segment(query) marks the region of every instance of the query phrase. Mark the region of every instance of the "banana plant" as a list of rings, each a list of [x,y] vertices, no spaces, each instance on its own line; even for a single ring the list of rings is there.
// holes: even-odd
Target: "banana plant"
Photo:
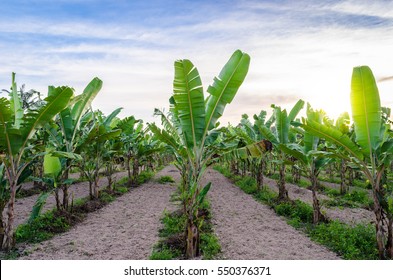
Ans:
[[[257,185],[257,190],[259,191],[263,188],[264,174],[266,163],[266,151],[270,151],[272,147],[264,147],[270,143],[264,139],[259,129],[261,125],[269,125],[265,123],[266,111],[261,111],[259,115],[254,114],[254,124],[249,119],[247,114],[243,114],[240,122],[237,127],[228,127],[229,132],[239,140],[237,149],[234,150],[226,155],[227,160],[232,154],[231,163],[232,169],[238,170],[238,168],[234,168],[238,162],[243,162],[243,164],[248,164],[252,175],[256,179]],[[253,151],[260,151],[260,153],[256,153]],[[245,153],[241,151],[251,151]]]
[[[98,183],[99,179],[99,171],[104,166],[103,153],[111,153],[111,151],[105,151],[104,148],[107,142],[119,136],[122,130],[114,128],[112,123],[115,118],[123,108],[118,108],[106,117],[100,116],[99,112],[94,112],[93,115],[97,115],[93,119],[89,132],[85,134],[79,142],[75,152],[83,155],[85,161],[80,161],[80,171],[88,178],[90,189],[90,197],[94,199],[99,199],[99,187]]]
[[[282,110],[280,107],[273,105],[272,106],[274,110],[274,130],[265,125],[260,125],[259,128],[261,134],[268,140],[272,143],[275,148],[277,155],[279,164],[279,178],[277,182],[278,187],[279,191],[278,200],[284,201],[289,199],[285,184],[286,154],[282,151],[280,147],[287,145],[290,141],[290,130],[291,122],[294,121],[297,115],[302,109],[304,105],[304,100],[299,100],[294,106],[288,115],[286,109]]]
[[[48,96],[45,100],[45,105],[36,110],[27,109],[25,113],[22,108],[20,99],[17,93],[17,88],[15,80],[15,74],[13,73],[10,99],[4,98],[0,98],[0,148],[1,160],[3,163],[9,189],[9,197],[7,213],[8,218],[4,229],[0,230],[2,243],[1,248],[9,251],[14,245],[14,216],[15,218],[14,208],[16,192],[19,180],[25,169],[34,158],[40,155],[34,155],[31,159],[26,159],[23,163],[22,159],[30,140],[34,134],[37,128],[46,124],[52,119],[62,110],[68,106],[69,101],[73,94],[73,90],[68,87],[52,87]]]
[[[208,147],[215,142],[219,134],[216,130],[219,124],[218,120],[222,115],[226,105],[232,101],[245,78],[248,71],[250,59],[249,55],[237,49],[233,54],[211,86],[207,88],[208,98],[204,98],[203,88],[199,72],[192,62],[186,59],[174,61],[175,73],[173,88],[173,94],[170,100],[170,118],[162,118],[163,129],[158,128],[155,124],[150,124],[149,127],[156,137],[171,147],[173,153],[177,161],[177,166],[182,174],[183,180],[181,190],[181,197],[187,221],[186,232],[186,257],[191,258],[199,256],[200,228],[202,222],[198,217],[199,206],[203,201],[210,187],[210,183],[202,188],[199,183],[208,163],[216,151]]]
[[[331,162],[331,158],[324,157],[324,153],[320,153],[318,148],[320,141],[319,137],[305,130],[302,145],[296,143],[280,144],[279,148],[285,153],[296,158],[301,168],[305,174],[307,174],[310,180],[313,200],[313,223],[316,224],[324,221],[327,219],[321,212],[319,201],[317,196],[318,176],[320,172],[327,164]],[[309,104],[307,104],[307,121],[310,121],[321,124],[325,113],[321,110],[313,110]]]
[[[136,165],[138,164],[134,163],[136,156],[136,147],[143,138],[144,131],[143,124],[142,120],[137,120],[134,116],[130,116],[120,120],[117,124],[117,126],[121,131],[120,137],[122,145],[122,149],[126,167],[128,175],[128,186],[131,187],[135,182],[137,170],[136,169]],[[131,164],[134,167],[131,170]]]
[[[302,127],[307,131],[334,144],[343,149],[337,149],[333,156],[337,156],[345,160],[358,167],[369,181],[372,187],[373,194],[377,245],[380,259],[393,258],[393,232],[392,227],[393,219],[392,198],[383,186],[382,181],[385,171],[390,165],[393,158],[393,139],[387,123],[382,117],[382,110],[378,88],[376,84],[374,76],[371,70],[368,66],[360,66],[353,69],[351,84],[351,92],[350,96],[352,113],[352,117],[355,129],[355,139],[351,139],[348,135],[344,134],[339,130],[319,123],[312,120],[304,120]]]
[[[347,134],[350,138],[352,133],[353,135],[353,131],[350,130],[350,118],[349,114],[347,112],[340,114],[335,123],[333,121],[329,120],[325,117],[323,121],[324,124],[328,126],[332,127],[338,130],[343,134]],[[344,194],[348,192],[348,184],[347,186],[346,181],[345,174],[347,169],[352,167],[347,166],[347,161],[341,158],[336,158],[338,159],[334,159],[338,164],[338,171],[340,175],[340,194],[344,195]],[[333,149],[342,149],[342,147],[337,147],[336,145],[329,143],[331,142],[326,142],[325,145],[326,145],[326,149],[329,151]]]
[[[57,151],[62,151],[70,154],[74,154],[80,142],[78,140],[79,134],[81,130],[81,122],[82,122],[86,112],[90,107],[92,102],[102,87],[102,81],[96,77],[87,85],[82,94],[79,95],[72,98],[69,106],[63,109],[60,113],[57,120],[58,129],[49,129],[48,131],[50,134],[53,145]],[[56,195],[56,203],[61,210],[68,211],[69,199],[68,184],[60,184],[60,187],[63,193],[63,197],[61,200],[57,189],[55,193]],[[72,166],[78,162],[71,158],[65,158],[65,168],[62,169],[61,177],[65,182],[69,177],[69,173]],[[53,89],[50,87],[49,92]]]

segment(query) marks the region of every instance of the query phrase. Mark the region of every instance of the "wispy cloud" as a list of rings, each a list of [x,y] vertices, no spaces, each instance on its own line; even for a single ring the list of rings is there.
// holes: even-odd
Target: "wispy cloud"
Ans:
[[[7,88],[11,71],[17,71],[19,82],[46,93],[47,84],[70,84],[80,93],[93,76],[99,76],[104,82],[104,87],[93,105],[107,113],[118,107],[124,107],[122,115],[134,114],[139,117],[151,122],[154,107],[167,107],[172,88],[174,59],[190,58],[200,71],[205,89],[235,49],[239,48],[249,53],[252,58],[249,74],[233,103],[228,108],[221,123],[238,122],[242,113],[253,115],[262,109],[269,110],[272,103],[289,107],[300,98],[335,115],[344,110],[349,110],[349,84],[352,67],[361,64],[371,65],[377,78],[392,76],[393,70],[387,61],[392,60],[393,4],[387,1],[332,1],[224,1],[217,3],[210,1],[171,1],[167,3],[157,1],[149,5],[148,1],[122,1],[116,4],[111,1],[74,1],[70,4],[67,0],[61,3],[65,8],[61,10],[51,6],[50,1],[45,2],[46,10],[54,10],[57,15],[40,14],[39,5],[22,9],[26,13],[15,21],[5,15],[0,20],[0,62],[0,85]],[[393,105],[393,98],[389,97],[393,89],[393,82],[387,81],[381,84],[382,102],[389,106]]]

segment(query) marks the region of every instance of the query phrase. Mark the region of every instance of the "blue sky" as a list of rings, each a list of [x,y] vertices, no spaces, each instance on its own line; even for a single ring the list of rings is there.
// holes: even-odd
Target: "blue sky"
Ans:
[[[121,116],[134,115],[147,121],[153,121],[153,109],[168,107],[168,99],[172,93],[173,61],[177,59],[188,58],[199,68],[205,90],[235,49],[240,49],[250,54],[251,62],[249,74],[232,104],[227,107],[222,122],[238,123],[242,113],[254,114],[263,109],[270,111],[270,104],[274,103],[289,108],[300,98],[310,102],[313,107],[324,109],[335,118],[341,111],[349,110],[349,87],[352,67],[366,64],[372,68],[377,79],[393,76],[393,1],[366,1],[358,0],[336,1],[183,1],[69,0],[40,0],[34,1],[2,0],[0,6],[0,88],[9,88],[12,71],[16,72],[18,84],[26,84],[27,89],[34,88],[46,94],[48,85],[71,85],[79,94],[94,75],[104,80],[104,87],[92,106],[108,113],[120,106],[124,108]],[[382,102],[385,106],[393,106],[393,79],[379,83]]]

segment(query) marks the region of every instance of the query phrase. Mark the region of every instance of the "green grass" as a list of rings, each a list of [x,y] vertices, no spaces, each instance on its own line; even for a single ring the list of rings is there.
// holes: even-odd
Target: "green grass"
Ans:
[[[239,179],[235,181],[236,185],[240,187],[245,193],[250,194],[255,194],[257,191],[257,187],[256,180],[253,178],[247,176]]]
[[[171,183],[175,183],[175,180],[170,176],[161,176],[158,180],[159,183],[162,184]]]
[[[116,200],[116,197],[114,195],[110,194],[107,192],[102,191],[99,193],[100,199],[100,200],[106,204],[108,204]]]
[[[137,179],[137,185],[140,185],[148,181],[154,176],[154,172],[150,171],[142,171],[139,175]]]
[[[305,224],[310,223],[312,223],[313,219],[313,209],[310,205],[299,200],[294,200],[296,201],[290,201],[277,204],[274,207],[274,209],[278,215],[284,216],[290,219],[290,220],[294,220]]]
[[[121,194],[123,194],[127,192],[128,192],[128,188],[124,186],[120,185],[116,185],[114,188],[115,192],[117,192]]]
[[[361,260],[378,259],[378,253],[376,245],[375,228],[371,225],[360,224],[353,226],[348,225],[338,221],[332,221],[315,225],[312,224],[313,214],[313,209],[311,205],[298,200],[278,203],[276,199],[277,195],[271,191],[263,189],[259,194],[256,190],[255,182],[249,178],[238,179],[234,183],[247,193],[252,194],[255,199],[269,205],[275,210],[277,214],[286,217],[288,224],[304,232],[309,235],[311,239],[327,247],[345,259],[352,260]],[[343,199],[356,203],[365,203],[369,200],[367,192],[359,191],[345,195]],[[214,168],[224,175],[229,173],[228,168],[227,170],[222,166]],[[335,191],[331,191],[330,195],[334,197],[338,195]],[[229,178],[234,177],[233,175],[229,174]]]
[[[182,255],[181,251],[175,249],[171,249],[165,246],[164,246],[160,248],[155,248],[149,258],[151,260],[172,260],[178,258]]]
[[[218,237],[213,233],[202,233],[201,236],[200,246],[201,250],[203,253],[203,259],[207,260],[211,260],[215,258],[221,251],[221,247],[219,243]]]
[[[70,221],[63,216],[53,210],[54,211],[49,211],[42,215],[38,217],[30,223],[22,224],[18,226],[15,233],[16,241],[17,243],[22,242],[33,243],[37,243],[51,238],[57,233],[61,233],[67,231],[71,225]]]
[[[345,259],[352,260],[367,260],[378,259],[378,254],[375,237],[375,229],[371,224],[367,225],[359,224],[353,227],[349,225],[337,221],[333,221],[326,224],[320,224],[311,229],[308,233],[311,239],[326,246],[340,255]]]
[[[161,239],[154,247],[149,259],[159,260],[178,259],[185,259],[185,245],[184,238],[185,240],[186,217],[180,210],[170,213],[164,211],[161,221],[164,227],[158,232]],[[200,230],[200,248],[203,259],[213,259],[222,251],[217,236],[214,234],[211,222],[210,205],[209,201],[205,199],[200,207],[200,212],[205,213],[204,222]],[[178,201],[178,194],[177,199]]]
[[[347,193],[343,195],[340,195],[339,191],[330,189],[329,190],[325,189],[325,193],[333,199],[323,201],[323,205],[330,207],[341,207],[358,208],[360,207],[369,209],[373,207],[373,200],[369,196],[368,192],[364,190],[356,190]]]
[[[186,226],[186,217],[179,212],[175,212],[171,213],[164,211],[164,214],[162,219],[161,220],[164,226],[160,231],[159,234],[160,237],[168,237],[175,234],[179,234],[183,232]]]

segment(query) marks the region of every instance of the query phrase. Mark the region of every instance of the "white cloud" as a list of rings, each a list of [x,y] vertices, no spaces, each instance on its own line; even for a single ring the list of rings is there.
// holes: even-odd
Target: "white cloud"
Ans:
[[[374,6],[367,12],[365,6],[351,0],[342,4],[293,7],[247,1],[240,4],[236,10],[192,24],[185,25],[171,25],[164,28],[111,23],[73,22],[58,22],[29,18],[12,22],[0,19],[0,32],[9,32],[10,37],[20,37],[20,42],[0,41],[2,67],[0,71],[0,85],[4,88],[10,84],[10,71],[16,71],[19,83],[26,83],[27,88],[35,88],[45,93],[48,84],[60,85],[69,84],[79,92],[96,75],[104,81],[104,87],[93,104],[107,114],[118,107],[124,107],[122,116],[132,114],[151,122],[154,107],[167,107],[172,87],[173,71],[173,60],[188,57],[199,69],[205,90],[235,49],[239,48],[251,54],[251,64],[248,76],[233,103],[227,109],[220,123],[237,123],[242,113],[252,115],[264,109],[270,112],[269,104],[273,103],[290,108],[298,98],[303,98],[317,108],[322,108],[335,116],[345,110],[349,110],[349,86],[352,67],[365,64],[370,65],[377,77],[393,76],[393,70],[388,61],[392,61],[391,47],[393,43],[392,27],[350,29],[344,26],[317,26],[303,27],[294,21],[296,16],[290,17],[258,16],[258,9],[273,10],[279,14],[283,11],[291,16],[304,10],[311,13],[314,8],[321,14],[324,10],[370,14],[388,17],[390,12],[383,13],[382,6]],[[393,90],[393,82],[380,83],[382,103],[389,106],[393,105],[391,94]]]

